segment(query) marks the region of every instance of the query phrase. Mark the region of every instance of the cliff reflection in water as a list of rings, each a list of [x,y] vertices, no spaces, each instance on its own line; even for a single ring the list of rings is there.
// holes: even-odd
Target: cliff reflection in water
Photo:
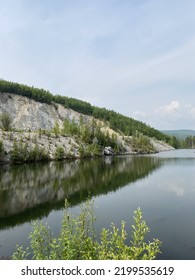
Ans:
[[[53,162],[45,164],[33,164],[17,166],[7,166],[1,167],[0,174],[0,228],[8,227],[48,215],[51,210],[56,209],[64,208],[64,199],[68,198],[69,202],[74,205],[86,200],[89,195],[97,196],[101,194],[105,194],[111,191],[115,191],[131,182],[133,182],[148,175],[154,170],[160,166],[160,159],[151,157],[127,156],[125,157],[109,157],[93,159],[78,160],[66,162]]]

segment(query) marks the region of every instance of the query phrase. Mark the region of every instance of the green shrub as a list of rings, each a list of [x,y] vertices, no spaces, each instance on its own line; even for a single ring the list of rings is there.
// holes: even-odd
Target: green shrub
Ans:
[[[134,213],[134,225],[132,226],[132,230],[130,246],[127,245],[127,239],[128,235],[125,228],[125,222],[121,222],[121,229],[118,228],[112,223],[110,229],[102,229],[100,240],[98,242],[94,226],[95,219],[94,212],[94,208],[92,202],[89,200],[81,209],[80,215],[76,218],[74,218],[66,206],[59,237],[55,238],[50,231],[42,222],[40,223],[35,222],[33,225],[33,230],[30,236],[31,240],[29,249],[25,250],[21,247],[17,246],[16,252],[13,255],[13,259],[27,259],[29,255],[36,260],[87,260],[95,259],[100,260],[125,260],[129,259],[140,260],[144,259],[145,260],[155,259],[160,250],[161,243],[158,239],[154,239],[153,242],[146,242],[145,239],[149,229],[142,217],[142,213],[139,207]]]
[[[2,113],[0,116],[0,128],[5,131],[9,131],[13,128],[11,127],[12,121],[11,116],[7,113],[5,112],[6,113]]]
[[[49,160],[49,155],[48,155],[43,147],[40,147],[36,144],[33,148],[28,151],[26,149],[26,156],[25,161],[28,162],[30,162],[45,161]]]
[[[49,157],[44,148],[40,147],[36,144],[33,148],[30,149],[29,150],[27,142],[26,144],[22,143],[22,141],[21,139],[18,143],[15,138],[14,140],[13,147],[11,151],[11,161],[14,163],[34,162],[41,161],[45,161],[49,160]]]
[[[154,147],[150,141],[150,138],[144,135],[143,134],[136,131],[136,133],[133,137],[132,135],[132,146],[134,151],[138,153],[152,153],[156,152],[156,151]]]
[[[20,162],[22,160],[23,162],[23,158],[20,158],[24,156],[23,155],[21,152],[21,146],[19,149],[19,146],[15,138],[14,140],[13,147],[10,154],[11,156],[11,161],[14,162]]]
[[[59,124],[56,120],[53,130],[53,131],[55,135],[56,139],[60,134],[60,129]]]
[[[65,152],[63,147],[61,146],[57,146],[55,153],[55,159],[58,160],[63,160],[65,157]]]

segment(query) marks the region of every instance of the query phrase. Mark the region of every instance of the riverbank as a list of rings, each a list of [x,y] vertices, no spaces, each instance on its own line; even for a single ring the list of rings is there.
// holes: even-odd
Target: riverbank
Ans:
[[[6,163],[35,162],[39,161],[60,160],[72,159],[86,157],[102,156],[103,154],[104,147],[99,145],[95,143],[88,144],[83,142],[79,137],[72,137],[53,133],[44,131],[34,132],[21,132],[11,131],[7,132],[0,130],[0,140],[1,144],[0,155],[0,164]],[[136,151],[132,144],[131,137],[119,137],[119,136],[115,139],[116,147],[118,147],[113,150],[115,155],[139,154],[144,152]],[[171,146],[161,141],[151,139],[150,144],[151,146],[149,152],[153,153],[163,151],[167,151],[173,149]]]

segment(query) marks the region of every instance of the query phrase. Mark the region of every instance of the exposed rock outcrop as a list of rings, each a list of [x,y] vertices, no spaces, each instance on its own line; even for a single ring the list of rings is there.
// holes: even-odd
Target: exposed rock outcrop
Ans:
[[[5,132],[0,129],[0,140],[3,144],[3,151],[0,155],[0,162],[10,161],[10,155],[14,147],[14,142],[21,146],[25,147],[26,151],[30,152],[38,147],[38,149],[43,149],[48,158],[52,160],[56,158],[57,149],[60,148],[61,158],[76,158],[84,155],[83,150],[87,150],[87,146],[86,143],[82,143],[82,140],[73,136],[64,135],[52,133],[52,130],[57,124],[61,129],[65,120],[73,121],[77,124],[80,124],[81,118],[84,125],[85,123],[88,127],[92,126],[94,119],[93,117],[84,115],[69,109],[63,107],[62,105],[54,103],[50,105],[34,101],[34,100],[19,95],[8,93],[0,93],[0,115],[5,112],[9,114],[12,120],[13,131],[9,132]],[[112,138],[113,134],[116,143],[120,149],[117,153],[128,154],[135,154],[135,151],[132,145],[132,137],[121,134],[109,128],[108,125],[99,120],[95,120],[96,123],[101,124],[101,131],[105,134]],[[150,141],[153,147],[153,152],[165,151],[173,149],[171,146],[161,141],[151,139]],[[100,150],[98,155],[109,154],[107,148],[102,147],[102,153]],[[92,152],[88,152],[88,156],[95,154]],[[82,151],[78,149],[82,146]],[[114,149],[111,154],[115,154]]]
[[[42,129],[51,130],[54,126],[56,122],[61,126],[62,126],[65,119],[67,118],[70,120],[75,120],[75,122],[78,122],[80,118],[80,114],[70,109],[64,108],[62,105],[54,103],[55,104],[50,105],[43,103],[37,102],[29,98],[14,94],[4,93],[0,93],[0,114],[4,112],[8,112],[13,120],[13,128],[20,130],[27,130],[36,131]],[[82,114],[84,122],[90,122],[91,117]]]

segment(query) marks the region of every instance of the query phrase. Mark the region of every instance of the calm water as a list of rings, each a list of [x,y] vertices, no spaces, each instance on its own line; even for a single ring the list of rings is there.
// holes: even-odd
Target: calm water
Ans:
[[[142,209],[144,218],[151,230],[148,239],[157,238],[163,241],[162,254],[157,257],[161,259],[195,259],[195,150],[179,150],[144,156],[108,157],[104,158],[81,160],[66,162],[16,166],[12,167],[6,166],[0,166],[0,257],[11,256],[17,244],[27,246],[29,242],[28,238],[32,221],[39,219],[46,221],[55,233],[59,232],[64,206],[64,198],[67,197],[72,206],[71,212],[78,214],[80,204],[84,202],[90,193],[94,197],[95,211],[97,219],[96,226],[98,231],[103,227],[108,227],[112,221],[119,226],[123,219],[130,226],[133,220],[133,212],[138,206]]]

